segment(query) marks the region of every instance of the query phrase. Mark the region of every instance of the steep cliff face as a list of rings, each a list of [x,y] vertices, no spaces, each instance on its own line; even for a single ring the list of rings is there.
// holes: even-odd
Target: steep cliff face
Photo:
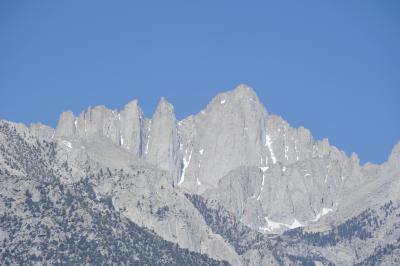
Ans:
[[[265,134],[265,118],[267,114],[266,110],[260,103],[253,90],[246,86],[241,85],[233,91],[217,95],[205,109],[188,121],[184,120],[181,124],[192,123],[190,134],[186,133],[189,138],[185,140],[188,145],[184,145],[185,155],[183,158],[185,169],[185,174],[180,177],[180,185],[185,188],[191,190],[197,189],[201,192],[208,188],[213,188],[217,187],[219,179],[231,170],[241,165],[255,165],[260,164],[260,158],[264,157],[263,138]]]
[[[173,106],[162,98],[151,120],[145,118],[136,100],[131,102],[120,113],[98,106],[83,113],[76,119],[71,112],[62,113],[56,132],[56,138],[84,139],[103,138],[130,152],[134,158],[143,160],[167,172],[172,176],[174,185],[192,193],[205,193],[211,197],[219,197],[229,210],[234,209],[245,223],[264,230],[278,231],[285,230],[294,226],[302,226],[319,221],[322,217],[331,215],[346,205],[345,194],[362,184],[367,183],[373,178],[367,167],[361,168],[356,153],[349,157],[343,152],[330,145],[327,139],[315,141],[309,131],[303,127],[293,128],[279,116],[269,114],[258,98],[253,89],[245,85],[240,85],[234,90],[222,93],[213,98],[206,108],[199,113],[180,121],[176,120]],[[243,166],[253,169],[249,175],[243,175]],[[391,161],[398,161],[394,150]],[[388,161],[390,171],[396,167],[391,165]],[[282,226],[271,226],[274,222]],[[379,171],[389,171],[380,168]]]
[[[31,175],[45,177],[42,181],[56,178],[60,184],[72,187],[87,179],[97,197],[107,199],[118,214],[141,226],[147,227],[163,238],[195,252],[204,253],[216,260],[224,260],[233,265],[282,264],[294,262],[347,263],[373,259],[381,250],[372,250],[373,243],[381,240],[382,247],[393,244],[400,235],[398,230],[390,231],[387,227],[399,225],[395,210],[400,204],[400,143],[395,146],[387,162],[381,165],[367,164],[361,166],[356,153],[349,156],[330,144],[328,140],[314,140],[309,130],[302,127],[293,129],[283,118],[269,113],[260,101],[252,88],[241,84],[233,90],[219,94],[200,112],[180,121],[176,119],[173,106],[165,98],[161,99],[153,116],[146,118],[136,100],[127,104],[122,111],[110,110],[103,106],[89,108],[76,117],[71,111],[62,112],[56,130],[36,123],[28,127],[2,121],[3,131],[0,135],[0,174],[5,184],[15,177],[30,179]],[[363,238],[366,231],[358,231],[356,249],[365,241],[369,246],[368,251],[358,257],[359,252],[347,252],[342,262],[334,259],[330,250],[344,251],[353,238],[345,234],[369,223],[367,240]],[[53,147],[34,160],[29,156],[44,148],[42,141]],[[341,241],[331,243],[330,247],[320,244],[330,237],[342,237]],[[390,203],[393,210],[389,214],[382,209]],[[319,247],[313,250],[313,241],[317,241]],[[37,160],[46,167],[37,168]],[[383,220],[375,227],[375,220]],[[22,153],[21,144],[28,154]],[[242,242],[237,236],[245,237]],[[308,255],[300,256],[303,251]]]
[[[392,150],[392,151],[388,159],[388,163],[387,161],[388,166],[394,170],[399,169],[400,167],[400,142],[396,144]]]
[[[175,183],[191,191],[202,192],[209,188],[216,188],[220,179],[229,172],[241,166],[257,166],[265,169],[279,164],[284,166],[313,158],[329,156],[332,160],[347,161],[348,157],[344,153],[329,145],[328,140],[314,141],[309,131],[302,127],[296,129],[291,127],[286,121],[279,117],[268,113],[258,98],[253,89],[245,85],[240,85],[232,91],[222,93],[213,98],[207,107],[198,114],[187,118],[181,121],[176,121],[173,106],[163,98],[160,102],[152,118],[148,119],[144,118],[143,114],[136,100],[131,102],[120,112],[110,110],[102,106],[91,108],[84,112],[77,118],[69,111],[61,115],[56,131],[56,138],[90,138],[99,137],[106,138],[116,145],[128,150],[137,158],[142,158],[171,173],[175,178]]]
[[[179,163],[178,158],[179,145],[178,138],[177,122],[176,120],[173,106],[163,98],[162,98],[158,105],[154,115],[148,124],[147,135],[147,140],[144,155],[145,160],[149,161],[160,168],[169,172],[176,176],[179,170],[178,167]]]
[[[120,134],[119,142],[120,146],[124,148],[133,153],[134,156],[140,157],[143,151],[143,139],[144,133],[143,129],[144,125],[144,116],[142,111],[138,104],[137,100],[134,100],[126,105],[124,109],[117,115],[120,126],[119,134]]]
[[[136,223],[129,216],[118,210],[119,202],[113,204],[112,191],[107,194],[95,191],[101,182],[97,179],[108,178],[111,182],[114,177],[129,176],[122,169],[117,173],[100,170],[87,170],[87,174],[74,183],[66,184],[63,179],[71,169],[67,161],[59,161],[57,144],[29,135],[29,129],[0,121],[0,239],[2,243],[0,250],[0,261],[2,265],[33,264],[80,264],[97,265],[112,264],[157,265],[228,265],[228,263],[214,260],[203,254],[192,252],[162,238],[158,235]],[[168,216],[168,213],[157,212],[153,215]],[[127,184],[120,182],[122,186]],[[220,245],[224,243],[222,239]]]
[[[125,106],[124,110],[119,112],[107,109],[105,106],[97,106],[93,108],[88,108],[88,110],[83,112],[77,117],[70,111],[63,112],[60,117],[56,130],[55,136],[58,138],[80,139],[93,138],[106,138],[114,144],[128,150],[138,157],[141,156],[144,131],[144,116],[136,100],[134,100]]]

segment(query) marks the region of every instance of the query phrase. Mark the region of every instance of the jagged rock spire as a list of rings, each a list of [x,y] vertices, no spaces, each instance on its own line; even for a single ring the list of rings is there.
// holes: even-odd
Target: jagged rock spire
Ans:
[[[178,161],[177,161],[179,146],[178,140],[177,123],[173,106],[164,98],[161,99],[151,120],[151,123],[148,128],[148,144],[146,144],[146,159],[153,163],[157,164],[161,168],[176,174],[178,165]]]
[[[57,127],[56,128],[56,136],[59,137],[73,137],[76,131],[75,122],[76,120],[74,114],[70,111],[64,111],[60,116]]]

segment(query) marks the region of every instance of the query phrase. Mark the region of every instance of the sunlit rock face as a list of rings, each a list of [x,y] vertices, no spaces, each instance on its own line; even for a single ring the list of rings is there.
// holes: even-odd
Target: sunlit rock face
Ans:
[[[31,221],[26,217],[45,217],[46,228],[43,232],[51,232],[53,243],[62,243],[69,235],[59,234],[60,208],[66,208],[78,218],[68,222],[79,229],[79,235],[88,230],[88,241],[98,235],[98,241],[107,237],[99,226],[104,224],[99,218],[100,214],[114,223],[107,223],[114,233],[128,234],[149,228],[156,236],[194,252],[193,258],[201,265],[226,262],[232,265],[285,265],[312,263],[347,265],[359,263],[363,265],[380,261],[385,265],[396,265],[399,256],[400,178],[400,143],[395,146],[387,161],[381,165],[367,164],[361,166],[356,153],[349,156],[329,143],[328,139],[314,140],[309,130],[303,127],[293,128],[282,118],[267,111],[252,88],[246,85],[240,85],[234,90],[217,94],[203,110],[180,121],[176,119],[174,108],[165,98],[161,99],[152,117],[146,119],[136,99],[131,101],[120,111],[98,106],[85,110],[77,116],[68,110],[61,114],[56,129],[37,124],[26,126],[5,121],[0,121],[0,196],[0,208],[3,221],[22,219],[18,230],[10,223],[0,227],[0,239],[7,242],[7,246],[29,248],[19,244],[28,239],[33,231],[28,228],[28,221],[36,224],[41,235],[39,219]],[[115,241],[122,241],[126,250],[138,252],[130,243],[117,237]],[[12,250],[2,249],[3,258],[11,258]],[[147,235],[156,247],[167,246]],[[24,250],[33,256],[41,253],[34,249]],[[68,207],[62,202],[70,200],[78,206]],[[8,260],[12,264],[27,262],[25,257],[22,261]],[[140,230],[132,227],[129,223],[142,226]],[[102,252],[114,252],[102,246]],[[89,210],[87,206],[94,207],[96,212]],[[145,255],[139,252],[137,258]],[[30,209],[23,207],[29,203]]]

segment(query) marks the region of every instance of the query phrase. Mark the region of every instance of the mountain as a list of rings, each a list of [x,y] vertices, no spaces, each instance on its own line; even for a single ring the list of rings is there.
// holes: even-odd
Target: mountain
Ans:
[[[326,140],[314,140],[308,129],[291,127],[284,119],[268,112],[252,89],[243,84],[233,90],[219,94],[199,113],[179,121],[175,118],[174,107],[162,97],[153,117],[145,118],[137,100],[128,103],[122,111],[108,109],[104,106],[89,108],[78,116],[69,111],[62,113],[55,129],[36,123],[29,127],[4,120],[0,121],[0,213],[1,217],[0,234],[2,264],[31,263],[62,263],[166,265],[300,265],[304,264],[329,265],[397,265],[400,259],[400,142],[395,146],[387,161],[381,165],[369,164],[361,165],[356,154],[348,156]]]

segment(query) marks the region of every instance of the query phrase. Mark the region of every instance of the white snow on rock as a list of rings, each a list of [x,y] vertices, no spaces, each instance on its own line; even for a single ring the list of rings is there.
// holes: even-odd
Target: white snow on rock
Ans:
[[[121,134],[120,139],[120,143],[122,147],[124,143],[124,140]]]
[[[284,155],[286,160],[290,160],[289,159],[288,155],[289,147],[286,143],[287,142],[286,139],[286,128],[284,128],[284,142],[285,146]]]
[[[78,123],[77,119],[74,120],[75,130],[77,127],[77,123]]]
[[[204,149],[202,149],[199,151],[200,155],[203,155]]]
[[[150,134],[151,130],[151,119],[149,122],[149,135],[147,141],[145,150],[145,154],[149,153],[148,152],[149,143],[151,136]]]
[[[259,201],[264,187],[265,181],[265,175],[263,174],[262,178],[262,182],[259,195],[258,196],[256,200]]]
[[[256,200],[259,201],[264,187],[265,181],[265,175],[264,173],[270,168],[267,166],[260,166],[259,169],[263,172],[262,181],[260,189],[260,192]],[[262,163],[262,159],[261,157],[261,161]]]
[[[297,219],[294,219],[293,223],[291,223],[293,224],[288,227],[291,229],[292,229],[304,226],[304,225],[300,223]]]
[[[314,220],[311,221],[315,222],[317,221],[323,216],[324,216],[333,211],[333,209],[329,208],[324,208],[320,211],[321,212],[317,214]]]
[[[265,146],[267,146],[270,152],[273,164],[276,164],[277,161],[273,150],[272,147],[272,142],[271,138],[267,133],[266,135]]]
[[[271,220],[267,217],[265,217],[265,219],[267,223],[266,227],[261,227],[258,229],[265,231],[274,232],[281,229],[283,227],[285,227],[289,229],[292,229],[304,226],[305,225],[301,224],[295,217],[292,224],[287,224],[279,222],[276,222]]]
[[[61,143],[65,146],[71,149],[72,149],[72,145],[71,142],[64,140],[62,140]]]
[[[289,148],[286,144],[285,147],[285,156],[286,160],[289,160],[288,154]]]
[[[222,99],[220,103],[222,104],[225,104],[226,100],[224,99],[223,101]]]
[[[296,160],[299,161],[299,153],[297,147],[297,142],[295,139],[295,148],[296,156]]]
[[[186,158],[187,153],[187,149],[185,152],[185,157],[183,159],[183,167],[181,177],[178,183],[178,185],[181,185],[184,181],[186,168],[189,166],[192,154],[192,150],[190,153],[188,158]]]
[[[148,136],[147,142],[146,145],[145,154],[147,154],[148,153],[149,143],[151,136]]]
[[[265,230],[267,230],[271,232],[277,230],[279,230],[283,224],[278,222],[275,222],[271,220],[270,221],[268,217],[265,217],[265,219],[267,223],[267,227],[265,227]]]
[[[323,208],[322,211],[322,216],[328,214],[328,213],[333,211],[333,209],[329,208]]]

